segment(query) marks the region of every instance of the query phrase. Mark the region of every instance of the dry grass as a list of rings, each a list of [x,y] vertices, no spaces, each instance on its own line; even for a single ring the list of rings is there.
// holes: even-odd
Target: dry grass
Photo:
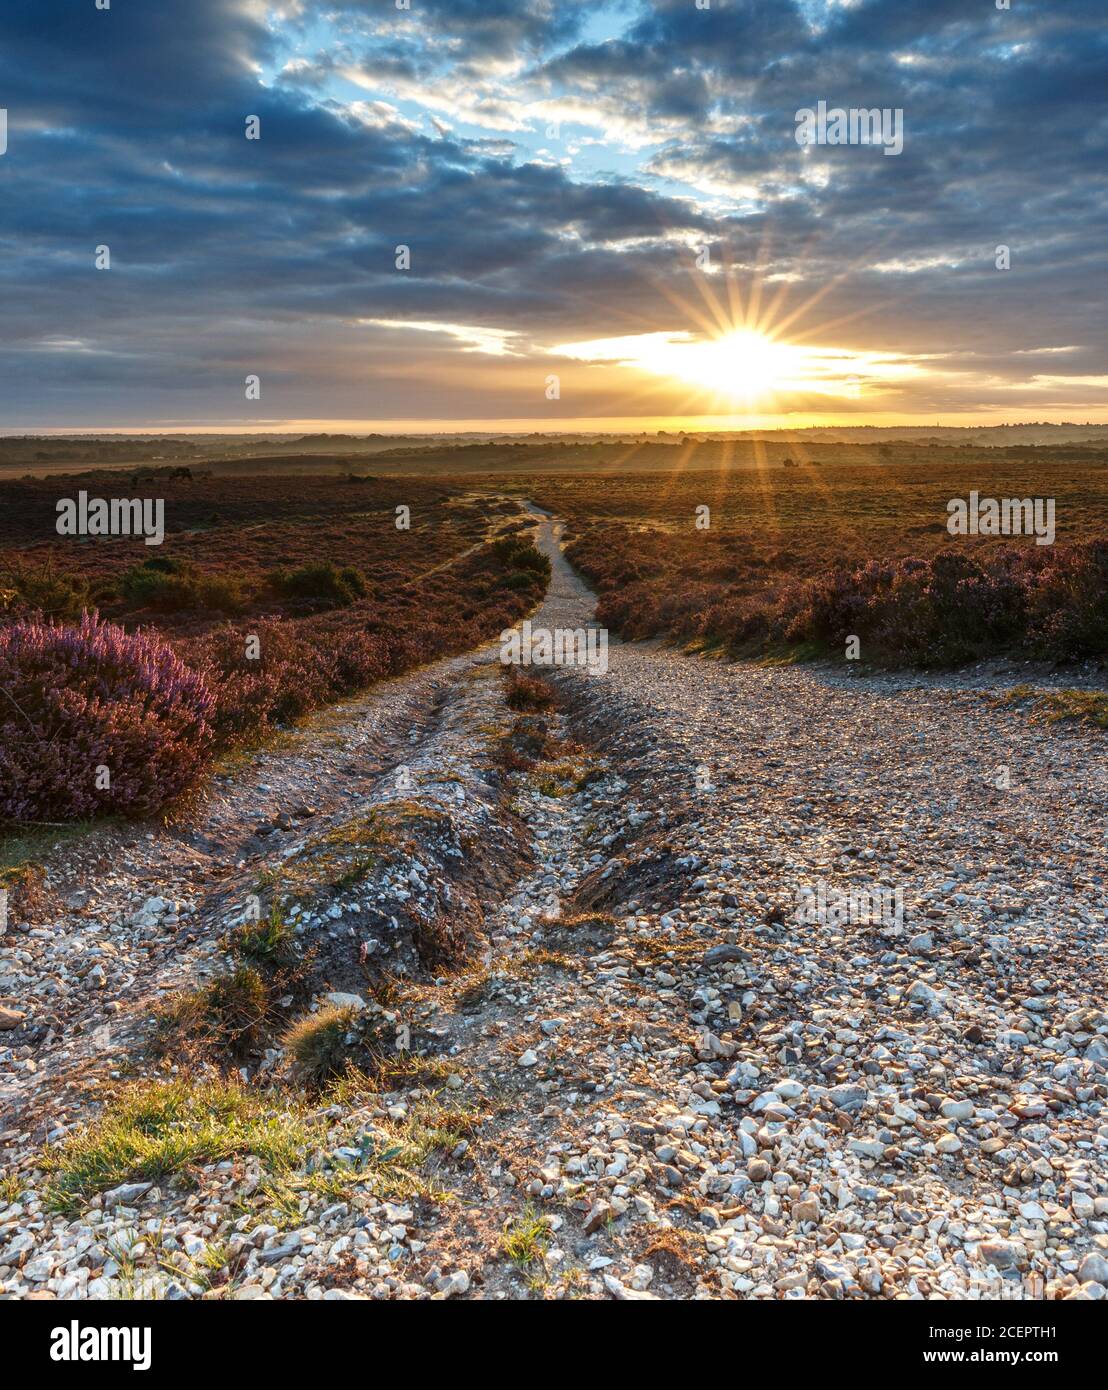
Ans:
[[[201,1057],[208,1053],[231,1059],[239,1059],[262,1043],[271,1017],[270,990],[261,974],[251,966],[242,964],[229,974],[221,976],[200,988],[176,994],[158,1009],[155,1015],[155,1049],[165,1054]]]

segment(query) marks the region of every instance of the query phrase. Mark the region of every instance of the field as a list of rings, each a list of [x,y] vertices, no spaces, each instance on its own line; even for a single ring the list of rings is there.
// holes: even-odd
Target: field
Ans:
[[[218,750],[255,741],[318,708],[427,661],[488,641],[533,608],[543,595],[550,564],[517,534],[533,504],[565,522],[566,556],[598,594],[598,621],[624,638],[665,637],[738,656],[853,659],[882,666],[948,667],[994,656],[1069,663],[1102,661],[1108,646],[1108,479],[1102,450],[1078,445],[984,449],[949,443],[726,442],[537,440],[386,450],[370,458],[288,455],[273,472],[247,473],[265,460],[228,458],[216,467],[155,463],[0,481],[0,660],[8,686],[2,719],[11,766],[28,761],[37,769],[0,796],[0,818],[19,821],[156,810],[193,782]],[[1050,545],[1032,536],[950,535],[947,503],[974,493],[986,498],[1037,498],[1051,507]],[[144,500],[163,509],[156,546],[137,536],[59,535],[58,502],[80,495]],[[117,777],[111,795],[70,789],[114,759]],[[575,472],[583,457],[622,451],[624,463]],[[428,471],[404,475],[375,470],[397,462]],[[75,711],[69,674],[87,675]],[[554,461],[572,456],[570,471],[553,472]],[[111,688],[114,710],[105,716],[102,692]]]
[[[1030,571],[1035,579],[1075,555],[1074,548],[1108,539],[1108,469],[1103,461],[1070,461],[1051,451],[967,451],[959,458],[907,462],[819,465],[795,450],[793,464],[742,469],[535,480],[532,497],[543,508],[567,519],[568,557],[600,594],[600,619],[629,638],[663,635],[752,653],[789,639],[798,650],[806,641],[841,655],[840,639],[857,627],[830,634],[805,628],[802,609],[822,585],[852,592],[853,576],[869,565],[916,559],[929,563],[942,552],[952,553],[957,588],[948,625],[972,625],[978,575]],[[951,536],[947,528],[949,500],[968,497],[972,490],[986,498],[1053,498],[1057,545],[1037,547],[1034,537]],[[885,641],[866,656],[888,655],[912,664],[963,660],[1019,648],[1020,631],[928,652]],[[1105,650],[1102,556],[1097,552],[1095,569],[1077,582],[1099,588],[1099,626],[1073,652],[1054,650],[1031,653],[1055,658],[1096,656]],[[1068,582],[1063,605],[1075,598],[1074,585]],[[924,627],[917,612],[905,625]]]
[[[175,633],[204,631],[219,619],[219,610],[199,604],[155,611],[125,595],[122,576],[152,559],[194,569],[227,585],[226,606],[245,615],[299,616],[312,608],[310,598],[289,604],[266,592],[263,577],[271,571],[320,561],[358,568],[366,579],[367,599],[384,609],[409,608],[432,595],[445,601],[456,587],[434,576],[478,547],[511,505],[468,497],[463,489],[420,480],[351,482],[329,477],[310,477],[174,478],[168,469],[150,481],[134,483],[132,474],[100,473],[0,482],[0,576],[0,587],[17,588],[16,571],[47,571],[88,585],[89,594],[104,616],[127,623],[155,621],[161,629]],[[56,501],[84,489],[90,496],[151,498],[165,501],[165,542],[147,547],[141,537],[60,537],[56,531]],[[398,529],[396,507],[410,508],[410,528]]]
[[[412,667],[494,637],[534,605],[543,592],[545,562],[525,544],[511,541],[515,503],[425,481],[354,481],[325,477],[221,479],[160,474],[148,482],[104,472],[0,483],[0,666],[10,686],[1,722],[8,745],[0,767],[0,819],[69,819],[77,815],[155,809],[203,768],[205,752],[255,740],[311,710]],[[94,496],[157,499],[164,504],[164,543],[147,547],[141,537],[58,536],[55,504],[84,490]],[[114,761],[118,774],[109,795],[88,790],[89,766]],[[153,720],[152,701],[167,690],[185,703]],[[82,769],[83,794],[70,792],[76,771]],[[148,761],[152,747],[167,757],[164,767]],[[110,669],[113,710],[102,702]],[[89,613],[99,613],[101,627],[88,628]],[[72,708],[74,682],[84,705]],[[112,633],[133,634],[131,648]],[[104,752],[89,764],[92,745]],[[168,756],[177,745],[184,761]]]

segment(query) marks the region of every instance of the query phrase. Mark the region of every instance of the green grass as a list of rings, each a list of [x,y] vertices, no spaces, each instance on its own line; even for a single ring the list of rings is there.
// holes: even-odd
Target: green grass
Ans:
[[[435,1152],[449,1153],[463,1140],[472,1140],[478,1132],[482,1118],[478,1112],[458,1106],[443,1105],[433,1097],[412,1107],[399,1133],[411,1162],[418,1166],[424,1164]]]
[[[43,1166],[50,1176],[45,1199],[54,1210],[75,1211],[82,1200],[130,1181],[157,1181],[232,1157],[255,1154],[272,1173],[291,1170],[321,1133],[293,1107],[276,1108],[271,1100],[231,1083],[216,1081],[197,1083],[181,1080],[155,1083],[135,1083],[120,1090],[97,1121],[67,1136],[59,1145],[44,1152]]]
[[[289,964],[296,956],[294,945],[295,934],[291,924],[286,920],[283,902],[275,899],[266,918],[255,921],[247,921],[230,933],[228,945],[236,957],[249,965],[270,969]]]
[[[260,1216],[286,1229],[303,1224],[305,1210],[314,1201],[348,1200],[362,1191],[380,1200],[402,1201],[417,1197],[441,1203],[453,1200],[453,1192],[421,1170],[432,1157],[449,1151],[476,1132],[479,1117],[462,1109],[443,1107],[433,1097],[414,1106],[403,1120],[381,1124],[376,1135],[361,1139],[358,1158],[330,1171],[309,1173],[286,1171],[264,1180],[258,1190],[265,1204]],[[337,1103],[372,1093],[372,1082],[352,1069],[334,1082],[326,1097]]]
[[[1037,690],[1028,685],[1020,685],[1009,691],[1003,698],[1004,703],[1016,704],[1029,702],[1033,711],[1042,714],[1047,722],[1072,721],[1108,730],[1108,693],[1074,689],[1058,691],[1047,691]]]
[[[789,666],[826,659],[830,653],[814,642],[796,642],[794,643],[773,643],[766,650],[756,653],[753,645],[744,652],[741,648],[731,653],[725,648],[720,649],[721,653],[738,656],[749,655],[760,665],[768,668]]]
[[[350,890],[372,873],[378,861],[376,856],[372,854],[366,854],[357,857],[340,873],[332,881],[332,885],[338,892],[345,892]]]
[[[518,1266],[525,1269],[542,1258],[553,1236],[546,1218],[538,1215],[532,1206],[528,1205],[523,1214],[508,1226],[501,1238],[501,1248],[510,1260]]]

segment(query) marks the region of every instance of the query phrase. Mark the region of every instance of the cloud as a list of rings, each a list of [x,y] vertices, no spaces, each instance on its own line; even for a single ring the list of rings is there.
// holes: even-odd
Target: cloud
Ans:
[[[1022,382],[1077,409],[1102,406],[1108,328],[1094,287],[1105,283],[1108,128],[1101,117],[1108,39],[1093,0],[1003,12],[954,0],[866,0],[852,5],[736,0],[703,11],[684,0],[630,6],[543,0],[416,0],[406,13],[389,0],[168,0],[101,11],[60,0],[8,0],[0,84],[9,114],[9,151],[1,157],[5,339],[0,348],[0,413],[8,425],[133,422],[165,415],[208,423],[245,417],[242,377],[261,372],[266,416],[529,415],[550,356],[539,345],[700,333],[734,311],[771,313],[802,341],[932,363],[926,379],[896,383],[898,406],[948,412],[1009,407]],[[869,147],[798,147],[794,112],[818,101],[904,109],[905,152],[892,159]],[[573,414],[606,402],[618,363],[580,360],[567,384]],[[95,247],[111,246],[112,270],[94,269]],[[660,387],[638,410],[678,401]],[[1011,247],[1011,271],[994,268],[1000,244]],[[261,140],[244,138],[248,115],[260,117]],[[395,269],[399,244],[411,248],[411,270]],[[707,247],[710,274],[694,265]]]

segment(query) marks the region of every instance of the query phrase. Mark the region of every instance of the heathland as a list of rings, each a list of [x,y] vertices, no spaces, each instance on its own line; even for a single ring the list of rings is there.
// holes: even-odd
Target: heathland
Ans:
[[[652,442],[641,457],[675,466],[501,468],[503,444],[438,449],[431,476],[354,458],[300,475],[221,473],[190,462],[0,482],[1,794],[11,798],[0,845],[5,911],[0,951],[0,1297],[349,1298],[1103,1298],[1108,1290],[1106,902],[1106,472],[1098,448],[892,444],[849,458],[795,442],[737,466],[690,467],[705,446]],[[79,490],[164,501],[166,541],[57,535],[55,503]],[[498,633],[525,616],[540,630],[611,629],[604,671],[505,667]],[[1053,499],[1056,537],[951,535],[947,504],[971,496]]]

